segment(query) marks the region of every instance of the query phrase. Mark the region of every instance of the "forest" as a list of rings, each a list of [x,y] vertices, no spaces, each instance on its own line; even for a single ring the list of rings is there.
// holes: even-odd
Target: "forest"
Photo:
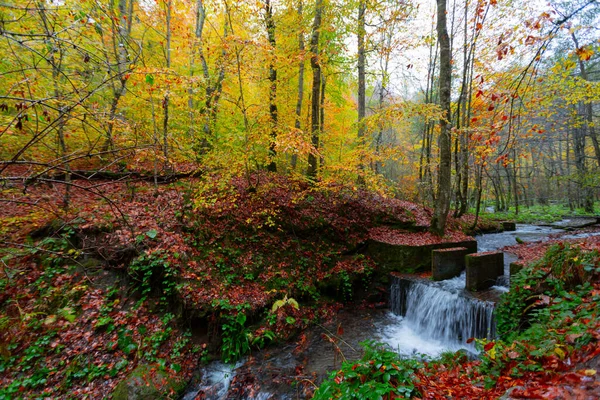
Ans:
[[[366,313],[389,306],[389,269],[374,252],[374,242],[425,248],[474,240],[472,236],[503,230],[502,221],[549,225],[568,218],[598,218],[600,195],[600,51],[600,1],[593,0],[1,0],[0,13],[0,398],[258,398],[375,399],[414,398],[580,398],[600,396],[600,319],[600,247],[598,223],[579,227],[585,239],[548,235],[548,242],[517,243],[509,250],[523,267],[497,302],[497,337],[468,339],[478,347],[475,359],[461,352],[432,359],[404,358],[380,343],[366,343],[362,356],[344,357],[343,313],[353,309]],[[226,395],[211,394],[203,385],[203,368],[218,361],[239,366]],[[264,357],[287,343],[295,346],[296,363],[273,373]],[[324,339],[333,349],[333,368],[311,369],[310,353]],[[430,277],[417,265],[391,271]],[[270,387],[260,380],[259,363],[272,375]]]

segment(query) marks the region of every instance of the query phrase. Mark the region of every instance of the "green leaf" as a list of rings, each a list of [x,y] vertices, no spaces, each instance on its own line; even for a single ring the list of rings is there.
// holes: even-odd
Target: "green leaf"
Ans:
[[[152,74],[146,74],[145,79],[146,83],[150,84],[148,85],[153,85],[154,81],[154,78]]]
[[[155,229],[152,229],[146,232],[146,236],[152,239],[156,238],[156,237],[158,233]]]
[[[75,321],[76,317],[75,311],[70,307],[65,307],[59,310],[59,312],[60,316],[69,322],[72,323]]]

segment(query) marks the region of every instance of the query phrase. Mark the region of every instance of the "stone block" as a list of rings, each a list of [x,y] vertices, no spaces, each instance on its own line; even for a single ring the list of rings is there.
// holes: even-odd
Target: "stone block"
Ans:
[[[504,221],[502,223],[503,230],[506,231],[516,231],[516,222]]]
[[[470,291],[476,291],[483,290],[495,285],[498,277],[504,275],[504,256],[503,252],[487,252],[485,253],[476,253],[465,256],[466,268],[466,289]]]
[[[452,247],[454,248],[442,249],[436,249],[432,251],[432,279],[435,281],[450,279],[460,275],[460,274],[465,268],[465,257],[470,251],[465,247]]]

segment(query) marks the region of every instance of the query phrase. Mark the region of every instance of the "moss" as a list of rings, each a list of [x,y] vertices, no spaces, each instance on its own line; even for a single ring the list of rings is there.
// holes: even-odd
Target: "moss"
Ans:
[[[179,377],[171,376],[168,372],[156,365],[143,364],[138,366],[124,379],[116,386],[112,394],[113,400],[142,400],[165,399],[171,399],[178,398],[180,394],[186,386],[187,382]]]

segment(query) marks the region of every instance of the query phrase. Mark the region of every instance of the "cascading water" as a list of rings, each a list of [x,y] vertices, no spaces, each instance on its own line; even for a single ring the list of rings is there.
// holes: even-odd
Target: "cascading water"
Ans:
[[[463,342],[472,337],[489,339],[495,337],[494,303],[478,300],[470,297],[452,285],[437,285],[433,282],[413,280],[395,277],[391,287],[390,296],[390,303],[392,312],[403,317],[406,323],[410,325],[413,330],[426,338],[440,340],[446,342],[458,341]]]
[[[368,338],[387,343],[399,353],[408,357],[424,355],[435,357],[446,351],[466,350],[472,353],[477,352],[473,345],[465,343],[468,338],[491,338],[495,336],[494,314],[494,302],[477,299],[465,291],[465,275],[441,282],[434,282],[424,279],[395,277],[391,285],[390,298],[391,312],[369,311],[371,318],[353,311],[343,323],[345,343],[350,341],[356,349],[360,349],[359,342]],[[294,355],[290,349],[280,348],[278,353],[266,356],[274,350],[270,349],[264,352],[266,358],[251,363],[250,372],[260,379],[261,388],[252,396],[243,397],[258,400],[302,398],[296,388],[283,388],[282,384],[274,384],[274,377],[293,376],[296,365],[304,365],[300,359]],[[226,366],[217,362],[205,367],[201,370],[202,382],[191,387],[183,399],[188,400],[199,398],[214,400],[236,398],[230,387],[236,376],[243,376],[242,363],[234,366]],[[546,240],[550,234],[562,232],[553,228],[522,225],[517,225],[517,231],[483,235],[477,237],[479,251],[491,251],[516,243],[516,236],[525,241]],[[315,340],[306,370],[321,373],[340,367],[335,363],[336,355],[329,342]],[[509,288],[500,286],[492,289],[496,296]],[[505,275],[508,275],[508,263],[514,259],[505,256]],[[266,369],[256,368],[264,365]]]

